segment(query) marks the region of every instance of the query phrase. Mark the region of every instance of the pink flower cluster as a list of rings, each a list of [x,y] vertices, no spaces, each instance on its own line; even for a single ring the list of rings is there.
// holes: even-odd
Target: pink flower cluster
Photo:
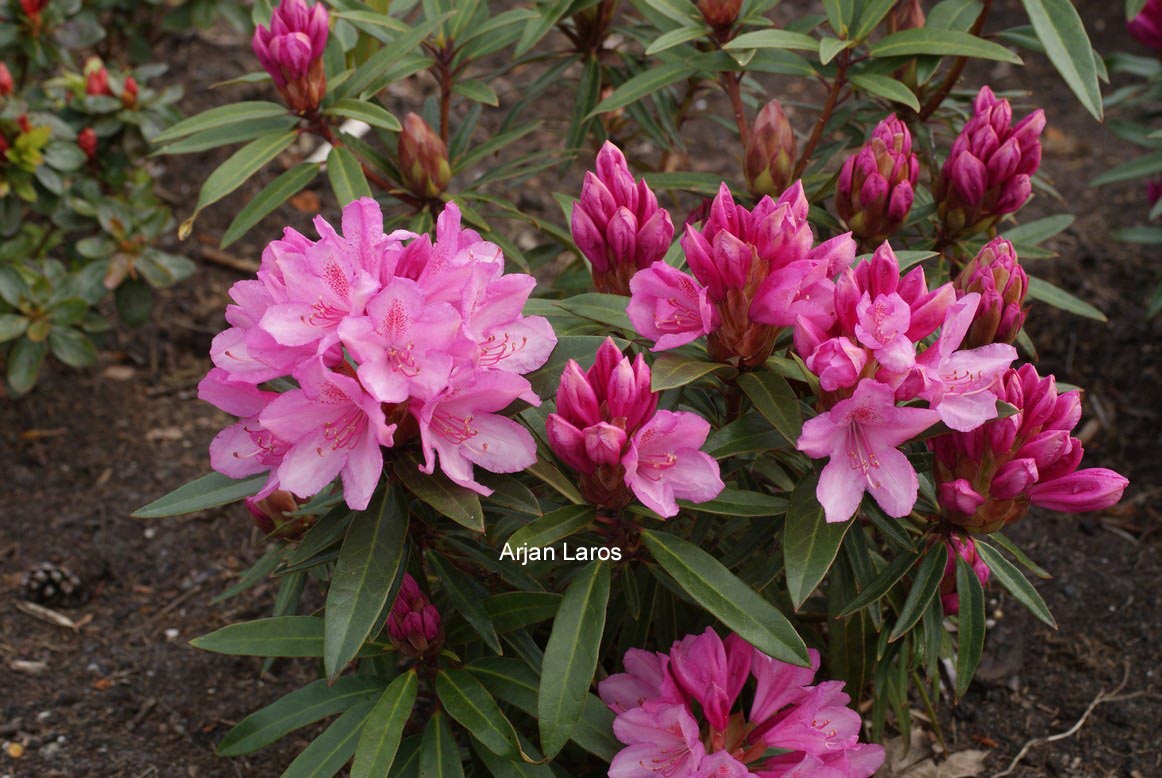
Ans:
[[[607,339],[598,350],[593,366],[586,372],[572,359],[565,366],[556,400],[558,410],[547,417],[547,434],[552,449],[568,466],[580,474],[581,493],[592,504],[615,511],[626,506],[635,495],[648,508],[667,518],[678,514],[677,497],[700,503],[714,498],[724,487],[716,460],[700,450],[711,428],[708,422],[694,413],[657,410],[658,397],[651,389],[651,370],[640,353],[633,362],[622,354],[612,339]]]
[[[416,657],[439,649],[443,645],[444,635],[441,617],[438,610],[424,594],[413,576],[405,572],[387,620],[386,626],[390,640],[395,647],[406,655]]]
[[[210,447],[213,468],[235,479],[270,472],[259,498],[281,488],[303,498],[313,496],[339,475],[347,504],[354,509],[366,508],[383,470],[383,450],[420,437],[427,473],[433,472],[437,461],[450,480],[486,495],[491,491],[473,479],[473,465],[495,472],[518,472],[535,462],[535,444],[527,429],[498,413],[518,398],[536,406],[540,401],[523,375],[543,364],[557,343],[546,319],[522,316],[521,310],[536,281],[529,275],[504,275],[501,249],[460,226],[459,209],[448,203],[438,220],[435,239],[401,231],[384,234],[380,207],[366,197],[344,207],[341,234],[320,217],[314,222],[321,239],[314,241],[291,229],[265,249],[257,279],[235,283],[226,315],[231,327],[216,337],[210,352],[215,366],[199,386],[199,396],[242,420],[217,435]],[[263,387],[280,381],[283,393]]]
[[[671,349],[706,335],[709,353],[714,360],[751,367],[763,364],[771,354],[778,329],[806,319],[825,329],[834,320],[832,278],[855,259],[856,244],[848,233],[815,246],[815,237],[807,220],[808,204],[801,183],[797,182],[776,200],[764,196],[752,211],[735,203],[728,187],[723,183],[701,231],[688,224],[681,241],[692,276],[658,261],[632,278],[628,315],[638,332],[655,342],[654,350]]]
[[[928,291],[923,269],[918,266],[901,277],[898,260],[885,242],[869,261],[843,271],[835,284],[835,320],[828,330],[801,318],[795,333],[796,345],[808,368],[819,377],[824,412],[805,423],[797,447],[813,457],[831,457],[820,478],[818,495],[829,522],[844,521],[854,514],[866,490],[890,516],[907,516],[915,503],[919,483],[914,469],[897,447],[939,421],[956,430],[971,430],[996,417],[998,379],[1018,355],[1009,344],[991,344],[968,350],[960,348],[978,313],[981,295],[969,292],[958,300],[951,283]],[[917,399],[927,401],[928,409],[899,405]],[[940,336],[924,349],[924,340],[939,328]]]
[[[929,442],[936,456],[937,497],[950,521],[973,532],[990,533],[1023,517],[1031,505],[1064,512],[1085,512],[1110,507],[1119,501],[1129,481],[1118,473],[1104,468],[1078,469],[1084,451],[1080,440],[1069,435],[1081,417],[1081,400],[1077,390],[1058,395],[1054,376],[1040,377],[1032,364],[1005,371],[997,390],[1000,399],[1018,408],[1015,415],[990,421],[973,430],[939,436]]]
[[[869,246],[873,246],[889,238],[904,222],[912,206],[919,169],[918,157],[912,152],[912,138],[906,125],[892,114],[877,125],[869,139],[860,150],[846,159],[840,171],[835,198],[836,210],[855,236]]]
[[[614,733],[626,747],[613,759],[608,775],[612,778],[779,778],[803,775],[815,778],[865,778],[874,774],[885,758],[881,746],[859,743],[860,716],[850,708],[843,682],[829,681],[811,685],[819,665],[819,654],[811,649],[812,667],[800,668],[768,657],[734,634],[723,641],[711,627],[700,635],[690,635],[672,645],[669,654],[630,648],[623,661],[627,672],[610,676],[599,684],[600,697],[615,712]],[[744,688],[753,677],[754,693],[749,712],[732,712]],[[785,751],[777,756],[765,756],[772,748]]]

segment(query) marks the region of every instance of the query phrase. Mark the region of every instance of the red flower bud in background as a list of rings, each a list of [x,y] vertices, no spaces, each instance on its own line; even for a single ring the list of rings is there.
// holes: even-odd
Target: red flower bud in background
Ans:
[[[988,582],[991,571],[977,553],[975,543],[971,537],[961,537],[957,535],[948,535],[945,541],[948,557],[940,587],[941,603],[945,615],[956,615],[959,611],[959,600],[957,592],[956,572],[957,566],[956,561],[957,555],[970,565],[983,587]]]
[[[745,152],[744,171],[749,189],[756,196],[769,195],[777,198],[790,185],[796,159],[796,143],[793,129],[778,100],[771,100],[760,111],[751,129]]]
[[[835,199],[837,211],[857,239],[871,248],[885,241],[902,226],[911,208],[919,169],[917,156],[912,153],[912,141],[908,127],[893,114],[879,123],[868,140],[860,150],[846,159],[841,169]]]
[[[317,516],[295,516],[291,515],[300,508],[299,503],[291,493],[283,490],[276,490],[265,498],[258,500],[252,497],[245,500],[245,504],[255,524],[264,535],[278,537],[288,541],[297,541],[316,523]]]
[[[1069,434],[1081,418],[1081,401],[1077,390],[1058,395],[1053,375],[1042,378],[1030,364],[1007,371],[997,391],[998,398],[1018,408],[1016,415],[990,421],[970,432],[945,434],[928,441],[936,456],[937,497],[949,521],[974,533],[991,533],[1024,517],[1031,505],[1064,512],[1082,512],[1104,509],[1118,503],[1129,481],[1114,471],[1103,468],[1077,469],[1083,455],[1082,442]]]
[[[41,14],[48,4],[50,0],[20,0],[20,5],[26,16],[31,20],[38,21]]]
[[[590,263],[595,287],[600,292],[629,296],[629,281],[636,272],[663,258],[673,238],[674,230],[669,213],[659,206],[656,197],[644,180],[635,181],[622,152],[612,143],[606,142],[596,157],[596,172],[586,172],[579,202],[574,207],[571,224],[573,238],[578,248]]]
[[[0,62],[0,97],[6,97],[11,95],[14,90],[14,81],[10,71],[5,62]]]
[[[17,119],[17,123],[20,129],[21,133],[28,133],[32,131],[32,126],[26,114],[21,114]]]
[[[1012,108],[1007,100],[998,99],[986,85],[979,92],[974,102],[974,113],[957,137],[933,189],[945,235],[954,237],[982,232],[992,227],[1001,216],[1019,210],[1031,196],[1031,178],[1038,168],[1041,157],[1040,136],[1046,121],[1042,110],[1038,109],[1012,127]]]
[[[1013,343],[1024,323],[1028,309],[1023,304],[1028,288],[1028,276],[1020,265],[1013,245],[1001,236],[986,244],[977,255],[960,273],[953,282],[959,298],[974,291],[982,296],[975,316],[961,347],[971,349],[993,343]]]
[[[113,96],[108,81],[108,72],[100,59],[96,57],[90,57],[86,62],[84,67],[85,85],[85,94],[92,96]]]
[[[717,32],[724,32],[729,30],[738,18],[742,5],[742,0],[698,0],[697,6],[704,20]]]
[[[77,136],[77,144],[85,154],[88,160],[92,161],[96,158],[98,143],[98,139],[94,130],[90,127],[86,127],[79,132]]]
[[[926,16],[920,0],[899,0],[893,13],[893,19],[895,30],[899,31],[924,27],[926,22]]]
[[[329,35],[329,15],[321,2],[309,7],[304,0],[282,0],[272,15],[270,27],[258,26],[252,39],[252,50],[265,70],[270,74],[289,108],[298,113],[310,113],[318,108],[326,89],[326,80],[322,57]]]
[[[446,189],[451,177],[446,145],[438,134],[417,114],[409,113],[405,118],[398,140],[398,162],[405,183],[414,195],[426,198],[435,198]]]
[[[123,91],[121,97],[121,101],[124,107],[129,108],[135,107],[137,103],[139,90],[136,80],[131,75],[125,79]]]
[[[1162,52],[1162,0],[1148,0],[1135,17],[1127,22],[1127,29],[1136,40],[1157,52]]]
[[[415,579],[405,572],[386,624],[390,640],[401,653],[413,658],[439,650],[444,640],[441,618],[437,609],[423,593]]]

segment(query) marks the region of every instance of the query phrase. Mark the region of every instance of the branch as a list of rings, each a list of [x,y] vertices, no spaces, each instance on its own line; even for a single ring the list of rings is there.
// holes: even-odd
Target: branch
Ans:
[[[967,58],[962,56],[957,58],[938,89],[926,102],[918,115],[921,121],[925,121],[938,109],[955,85],[967,64]],[[969,33],[975,36],[979,36],[992,5],[992,0],[983,0],[982,8]]]
[[[837,104],[840,92],[846,81],[846,73],[849,63],[846,52],[841,53],[835,78],[823,108],[810,136],[797,162],[791,178],[792,181],[800,179],[812,155],[822,136],[826,124],[830,118]]]

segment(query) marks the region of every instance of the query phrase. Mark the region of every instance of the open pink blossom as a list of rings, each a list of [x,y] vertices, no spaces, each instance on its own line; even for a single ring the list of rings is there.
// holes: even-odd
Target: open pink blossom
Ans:
[[[656,343],[651,350],[656,351],[671,349],[686,344],[716,329],[720,323],[719,315],[708,296],[708,291],[689,275],[662,262],[656,262],[648,268],[635,274],[630,281],[631,299],[626,311],[637,332]]]
[[[609,778],[656,778],[660,776],[693,776],[705,754],[705,748],[700,740],[698,724],[683,705],[648,702],[644,705],[629,710],[615,717],[613,727],[615,736],[627,746],[614,757],[608,773]]]
[[[830,457],[820,476],[817,492],[828,522],[842,522],[853,516],[865,491],[870,493],[885,512],[894,517],[903,517],[911,511],[918,493],[918,480],[914,469],[897,447],[925,430],[940,418],[934,410],[896,406],[892,388],[873,379],[862,379],[852,397],[839,402],[829,410],[806,422],[797,443],[800,450],[815,458]]]
[[[699,703],[706,718],[715,729],[725,730],[729,723],[730,712],[749,675],[753,647],[733,635],[725,642],[709,627],[702,635],[690,635],[672,646],[670,654],[670,670],[684,693]]]
[[[669,669],[670,658],[667,654],[632,648],[625,654],[623,662],[626,672],[611,675],[598,684],[599,696],[613,712],[619,714],[642,705],[647,700],[683,705],[684,699]]]
[[[633,436],[622,459],[625,470],[625,482],[642,503],[665,518],[678,514],[676,499],[685,499],[696,503],[711,500],[724,489],[717,462],[709,455],[699,450],[710,432],[710,423],[695,414],[686,412],[657,411]]]

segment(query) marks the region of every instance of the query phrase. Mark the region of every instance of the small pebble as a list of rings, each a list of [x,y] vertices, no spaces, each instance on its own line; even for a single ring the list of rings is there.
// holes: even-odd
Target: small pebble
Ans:
[[[167,641],[172,642],[178,639],[180,635],[180,631],[175,628],[170,628],[165,630],[164,634]]]

